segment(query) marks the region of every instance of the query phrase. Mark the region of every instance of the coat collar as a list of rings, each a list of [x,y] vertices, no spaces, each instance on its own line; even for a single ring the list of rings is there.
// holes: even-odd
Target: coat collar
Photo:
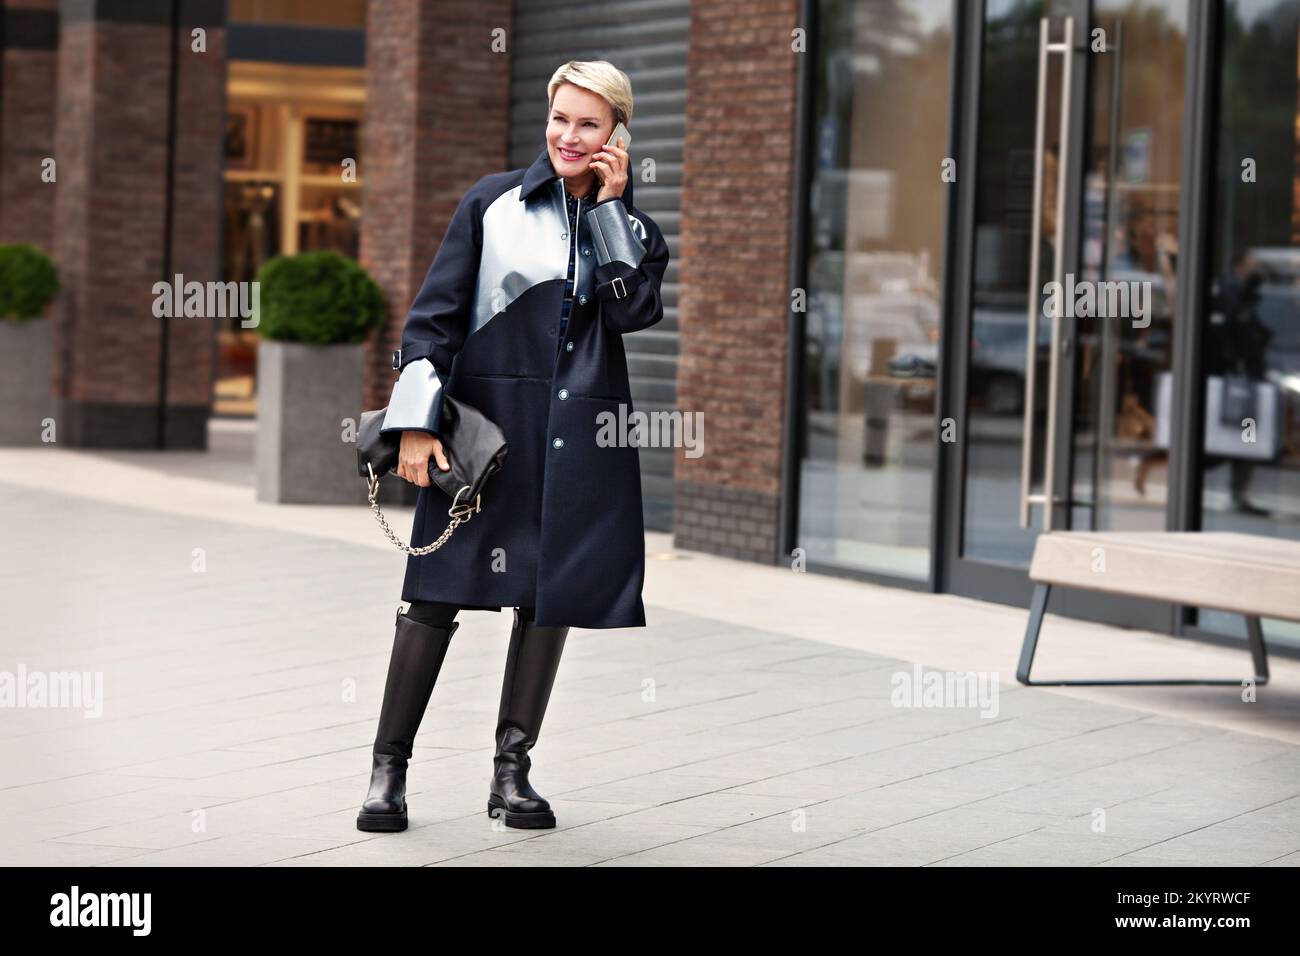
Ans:
[[[559,177],[550,160],[548,150],[544,144],[541,151],[524,173],[521,190],[521,199],[527,200],[532,193],[544,185],[555,182]],[[632,169],[629,173],[621,199],[629,212],[633,209]],[[599,190],[599,179],[595,188]]]

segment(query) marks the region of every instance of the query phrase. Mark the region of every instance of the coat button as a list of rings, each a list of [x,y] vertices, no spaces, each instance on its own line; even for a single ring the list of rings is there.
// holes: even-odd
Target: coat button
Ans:
[[[561,239],[563,240],[567,240],[568,238],[568,233],[567,232],[561,234]]]
[[[579,295],[579,305],[585,305],[587,302],[587,295]]]
[[[561,389],[558,394],[558,397],[562,400],[566,400],[569,394],[567,389]]]
[[[557,437],[553,441],[553,447],[557,449],[561,448],[564,443],[562,438]]]
[[[589,247],[584,247],[582,251],[584,255],[590,255],[591,251]]]
[[[570,352],[574,349],[574,344],[571,340],[565,344],[565,350]]]

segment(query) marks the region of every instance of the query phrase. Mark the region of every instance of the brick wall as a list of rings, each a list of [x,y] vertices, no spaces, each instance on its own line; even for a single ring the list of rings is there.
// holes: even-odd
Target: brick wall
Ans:
[[[391,367],[391,352],[399,346],[407,311],[433,259],[450,218],[467,189],[484,174],[503,170],[506,165],[510,99],[510,52],[492,52],[490,32],[499,27],[510,33],[512,3],[507,0],[463,0],[456,2],[425,0],[370,0],[367,16],[367,64],[383,64],[383,69],[368,68],[363,160],[364,204],[360,259],[383,289],[389,306],[389,320],[368,342],[365,381],[365,408],[379,408],[387,403],[397,374]]]
[[[694,459],[679,455],[675,463],[674,539],[676,546],[769,563],[777,560],[787,333],[791,296],[789,279],[798,62],[790,34],[798,23],[799,0],[752,0],[740,5],[720,0],[695,0],[691,7],[681,236],[678,406],[685,412],[704,412],[705,454]]]
[[[69,405],[60,415],[60,440],[79,444],[81,425],[113,412],[103,406],[120,405],[119,419],[130,409],[141,419],[143,410],[157,404],[161,324],[152,319],[152,284],[162,277],[163,188],[166,176],[165,97],[170,83],[166,34],[162,27],[100,22],[90,18],[62,24],[58,84],[58,115],[55,152],[58,174],[55,209],[56,256],[63,284],[55,343],[58,364],[55,391]]]
[[[79,0],[61,8],[55,149],[59,175],[54,207],[54,250],[63,287],[55,307],[55,393],[59,397],[58,440],[74,446],[157,447],[161,420],[163,447],[205,448],[213,369],[213,322],[205,317],[161,319],[153,315],[154,284],[180,271],[187,282],[219,279],[221,124],[225,80],[223,6],[220,0],[183,0],[181,12],[182,35],[177,45],[178,99],[170,269],[165,255],[172,40],[169,5],[105,4]],[[189,29],[197,24],[207,30],[207,52],[191,52]],[[165,414],[159,415],[164,347],[168,358]]]
[[[204,15],[208,12],[183,4],[177,53],[178,68],[173,171],[173,222],[171,242],[171,271],[202,282],[221,279],[221,231],[224,199],[221,182],[227,69],[225,28]],[[168,336],[167,397],[169,430],[174,427],[182,431],[167,442],[169,446],[183,442],[183,433],[199,427],[205,435],[217,362],[216,319],[202,321],[172,320]],[[191,31],[195,26],[205,29],[206,52],[192,51]]]
[[[4,16],[0,52],[0,243],[28,242],[49,253],[52,249],[52,224],[55,184],[41,182],[42,161],[53,156],[58,30],[57,0],[3,0],[0,16]]]

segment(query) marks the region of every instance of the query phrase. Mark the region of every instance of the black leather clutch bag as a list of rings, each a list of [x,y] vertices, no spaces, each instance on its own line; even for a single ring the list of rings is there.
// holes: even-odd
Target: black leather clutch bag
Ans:
[[[388,408],[363,412],[358,428],[357,443],[358,472],[367,479],[369,501],[378,521],[389,538],[401,549],[413,555],[426,554],[442,546],[457,526],[481,510],[482,494],[488,479],[502,468],[508,449],[504,434],[494,422],[476,408],[445,394],[442,398],[441,428],[440,437],[451,469],[444,472],[431,457],[428,464],[432,484],[453,499],[448,513],[452,520],[446,531],[433,543],[419,548],[412,548],[397,537],[387,523],[376,500],[379,478],[398,466],[401,432],[381,433],[381,428]]]

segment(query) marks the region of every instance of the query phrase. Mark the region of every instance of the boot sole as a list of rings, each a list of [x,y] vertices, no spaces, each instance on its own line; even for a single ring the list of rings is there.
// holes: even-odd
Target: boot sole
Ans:
[[[358,814],[356,826],[358,830],[370,832],[396,832],[406,830],[408,825],[407,814],[387,814],[362,812]]]
[[[539,828],[554,828],[556,824],[554,813],[550,811],[526,812],[511,812],[493,796],[489,798],[487,808],[489,816],[495,819],[504,817],[504,821],[507,827],[527,829]]]

